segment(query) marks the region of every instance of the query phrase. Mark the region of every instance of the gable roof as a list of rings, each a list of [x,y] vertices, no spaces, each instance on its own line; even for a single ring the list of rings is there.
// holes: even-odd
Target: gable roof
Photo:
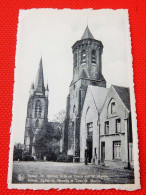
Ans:
[[[106,98],[107,94],[109,90],[108,88],[107,88],[96,86],[89,85],[89,88],[90,90],[95,104],[98,112],[100,112]]]
[[[111,86],[115,89],[115,90],[118,95],[127,109],[130,111],[130,93],[129,88],[125,87],[118,86],[114,85]]]
[[[81,40],[90,38],[93,39],[94,39],[94,38],[91,32],[88,27],[89,26],[87,26],[82,37],[81,36]]]

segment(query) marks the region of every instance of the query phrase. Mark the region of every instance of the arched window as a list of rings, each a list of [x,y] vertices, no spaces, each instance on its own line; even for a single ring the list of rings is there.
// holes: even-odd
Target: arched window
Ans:
[[[39,127],[39,120],[37,118],[36,123],[36,127]]]
[[[41,117],[41,115],[42,109],[40,100],[38,100],[36,101],[35,110],[35,118],[37,118]]]
[[[115,109],[115,102],[112,102],[111,105],[111,114],[115,114],[116,110]]]
[[[74,67],[78,66],[77,65],[77,53],[75,53],[74,56]]]
[[[92,60],[92,63],[95,64],[96,64],[96,51],[94,50],[92,50],[92,55],[91,53],[92,58],[91,56]]]
[[[84,50],[82,50],[81,55],[81,62],[82,64],[86,63],[86,51]]]
[[[109,101],[108,110],[108,117],[110,117],[117,114],[116,103],[116,102],[113,98]]]

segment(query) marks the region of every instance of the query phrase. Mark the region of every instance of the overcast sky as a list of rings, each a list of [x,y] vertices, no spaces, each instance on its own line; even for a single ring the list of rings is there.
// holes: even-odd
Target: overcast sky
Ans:
[[[129,35],[127,29],[127,11],[117,10],[118,11],[110,10],[94,10],[89,9],[83,10],[77,10],[37,9],[32,9],[30,10],[21,10],[19,16],[19,20],[17,37],[16,56],[15,64],[16,66],[15,73],[14,96],[12,129],[14,132],[14,142],[23,142],[24,138],[25,122],[26,118],[27,106],[31,84],[35,79],[37,72],[41,56],[42,56],[45,85],[48,81],[49,89],[49,110],[48,117],[49,121],[53,120],[55,114],[66,107],[66,98],[69,92],[69,85],[72,79],[73,61],[72,50],[71,48],[74,43],[81,38],[87,25],[87,19],[89,28],[95,39],[102,41],[104,48],[103,47],[102,64],[103,74],[107,82],[107,88],[112,84],[123,86],[129,86],[128,68],[128,59],[127,55],[128,51],[127,42]]]

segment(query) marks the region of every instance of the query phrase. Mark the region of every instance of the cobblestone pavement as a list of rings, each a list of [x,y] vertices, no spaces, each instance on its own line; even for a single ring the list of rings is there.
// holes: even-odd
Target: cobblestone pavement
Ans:
[[[127,184],[134,183],[134,173],[132,170],[114,169],[110,169],[109,167],[97,166],[90,164],[86,165],[82,163],[71,163],[49,162],[14,162],[12,178],[12,183],[97,183],[102,184],[100,183],[107,184]]]

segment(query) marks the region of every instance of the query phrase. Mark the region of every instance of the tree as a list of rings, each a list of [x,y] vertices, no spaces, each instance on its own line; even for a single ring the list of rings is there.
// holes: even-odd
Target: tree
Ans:
[[[45,155],[48,159],[49,160],[55,160],[56,157],[60,150],[59,147],[60,147],[59,143],[61,136],[61,132],[59,128],[56,128],[54,124],[46,122],[42,127],[41,129],[36,136],[35,141],[35,145],[34,145],[36,152],[42,160]]]
[[[22,156],[24,148],[24,145],[20,143],[15,143],[14,147],[13,158],[14,162],[16,160],[22,160]]]
[[[64,120],[65,120],[66,112],[65,110],[62,110],[57,113],[59,114],[56,114],[54,119],[53,122],[57,122],[63,124]]]
[[[64,110],[62,110],[58,112],[59,113],[55,115],[54,121],[56,124],[57,122],[60,127],[61,132],[60,147],[60,152],[62,152],[63,148],[63,143],[64,135],[63,128],[66,115],[66,111]]]

